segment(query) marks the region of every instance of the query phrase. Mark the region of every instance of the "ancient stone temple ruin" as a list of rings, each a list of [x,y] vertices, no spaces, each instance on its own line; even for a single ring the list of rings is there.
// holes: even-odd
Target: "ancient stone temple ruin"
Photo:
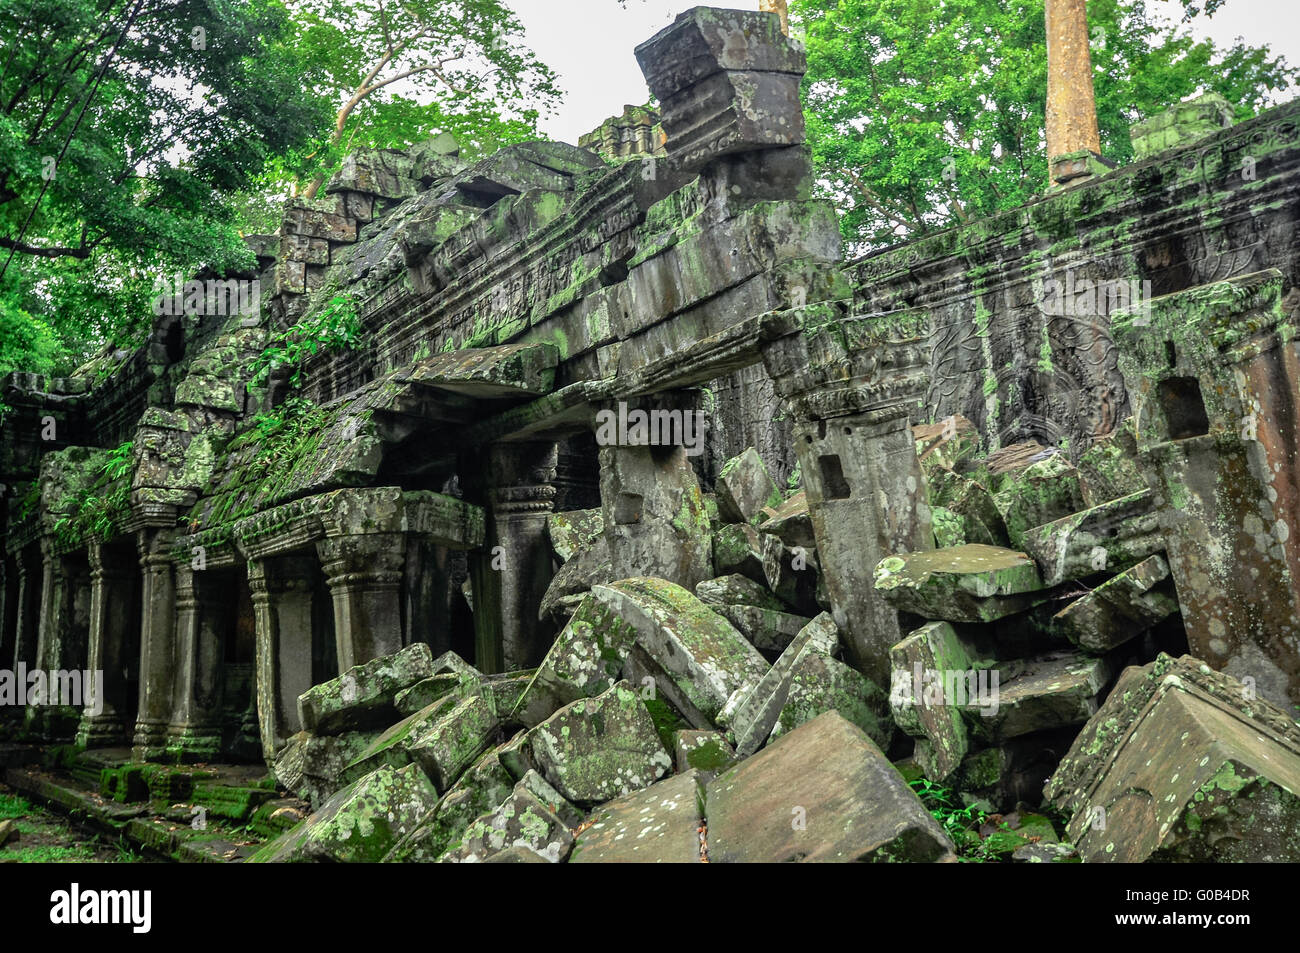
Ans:
[[[833,205],[815,198],[799,94],[805,56],[775,14],[695,8],[635,50],[658,109],[629,108],[576,146],[533,141],[466,163],[448,139],[351,156],[317,199],[289,201],[278,235],[251,237],[255,271],[179,276],[159,304],[150,340],[136,351],[107,350],[70,379],[15,373],[2,380],[3,588],[0,664],[19,672],[85,673],[94,690],[77,700],[57,691],[2,709],[10,735],[98,793],[94,816],[171,857],[205,849],[147,827],[156,805],[197,803],[273,835],[258,860],[952,860],[959,849],[907,783],[925,777],[1000,812],[1059,811],[1070,840],[1010,832],[1018,859],[1300,860],[1300,472],[1299,468],[1300,103],[1233,126],[1213,96],[1181,104],[1135,129],[1139,161],[1113,170],[1086,160],[1028,205],[855,260],[845,260]],[[5,780],[38,794],[44,782],[11,766]],[[317,333],[332,346],[293,348]]]

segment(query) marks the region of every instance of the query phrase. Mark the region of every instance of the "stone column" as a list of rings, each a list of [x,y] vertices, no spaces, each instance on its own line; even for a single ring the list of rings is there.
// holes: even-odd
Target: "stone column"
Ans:
[[[139,698],[132,756],[138,761],[158,759],[165,755],[166,736],[173,706],[173,690],[176,659],[175,630],[175,593],[174,562],[170,552],[174,537],[171,531],[147,527],[137,533],[142,578],[141,595],[142,602]]]
[[[888,650],[903,638],[897,612],[878,596],[872,584],[875,565],[888,555],[933,548],[925,485],[906,410],[894,408],[796,424],[796,445],[822,576],[837,624],[850,636],[847,647],[854,665],[882,686],[889,684]]]
[[[36,548],[29,546],[14,554],[18,580],[15,644],[12,661],[15,671],[20,662],[34,667],[37,651],[43,574]]]
[[[168,731],[168,756],[184,761],[213,760],[221,751],[221,667],[227,623],[233,608],[233,599],[217,585],[216,570],[197,572],[189,565],[181,563],[176,566],[176,637],[177,655],[174,693],[175,705]]]
[[[14,607],[9,597],[9,559],[0,547],[0,667],[6,666],[13,656],[16,637],[16,625],[11,625],[9,619]]]
[[[24,713],[24,727],[32,735],[46,742],[54,740],[53,721],[51,714],[53,687],[49,685],[48,678],[54,666],[65,592],[62,560],[53,551],[50,538],[42,538],[40,545],[41,567],[40,605],[38,618],[35,657],[31,668],[44,673],[44,695],[31,698]],[[42,683],[35,683],[38,694]]]
[[[77,735],[77,743],[87,748],[103,748],[128,743],[131,737],[131,711],[134,700],[129,697],[129,671],[139,661],[127,655],[134,647],[130,627],[133,621],[131,600],[134,595],[134,567],[114,550],[99,543],[89,546],[90,578],[91,582],[88,669],[102,674],[96,686],[96,697],[88,700]]]
[[[1141,465],[1156,497],[1169,562],[1192,655],[1254,687],[1258,694],[1285,707],[1300,706],[1300,489],[1300,405],[1300,354],[1295,323],[1283,312],[1283,274],[1273,269],[1164,296],[1113,318],[1121,365],[1134,409]]]
[[[280,557],[249,561],[248,580],[253,602],[256,630],[256,687],[258,716],[264,757],[269,765],[289,737],[301,728],[297,706],[297,698],[312,685],[312,579],[315,568],[310,557]]]
[[[547,520],[553,506],[557,447],[552,441],[504,444],[491,448],[479,463],[478,481],[488,509],[485,546],[470,556],[476,636],[476,666],[489,674],[536,666],[548,650],[553,632],[538,618],[542,600],[553,574]]]
[[[820,304],[789,316],[799,332],[776,340],[764,349],[764,360],[780,394],[788,400],[796,421],[795,444],[817,547],[817,558],[836,622],[847,637],[846,650],[854,666],[886,690],[889,686],[889,649],[902,638],[898,615],[872,586],[876,563],[892,554],[934,548],[926,484],[910,428],[913,416],[925,414],[919,405],[927,380],[929,316],[919,311],[844,319],[839,309]]]
[[[377,533],[327,538],[316,545],[333,601],[338,664],[340,672],[359,664],[399,651],[404,644],[401,596],[401,587],[407,540],[403,533]]]

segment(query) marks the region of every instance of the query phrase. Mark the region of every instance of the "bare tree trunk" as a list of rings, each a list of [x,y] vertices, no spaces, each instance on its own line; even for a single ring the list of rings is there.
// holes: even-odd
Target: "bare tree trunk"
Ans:
[[[787,0],[760,0],[759,5],[760,12],[767,12],[776,13],[780,17],[782,34],[789,35],[789,21]]]
[[[1047,158],[1049,162],[1057,156],[1086,150],[1101,155],[1089,43],[1090,37],[1084,0],[1045,0],[1048,64],[1049,69],[1046,114]]]

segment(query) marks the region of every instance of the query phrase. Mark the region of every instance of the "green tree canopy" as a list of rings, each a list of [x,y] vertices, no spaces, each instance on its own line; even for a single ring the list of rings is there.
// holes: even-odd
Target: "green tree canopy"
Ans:
[[[794,31],[803,34],[810,59],[804,94],[808,133],[823,192],[838,201],[844,238],[857,250],[891,244],[1018,205],[1042,192],[1047,176],[1044,135],[1047,74],[1044,0],[791,0]],[[1102,149],[1107,158],[1122,163],[1133,157],[1128,126],[1202,90],[1218,92],[1237,105],[1239,118],[1252,117],[1273,93],[1292,87],[1298,74],[1266,50],[1239,43],[1226,50],[1190,37],[1186,29],[1154,19],[1143,0],[1089,0],[1088,11]],[[1184,1],[1187,20],[1212,13],[1223,0]]]

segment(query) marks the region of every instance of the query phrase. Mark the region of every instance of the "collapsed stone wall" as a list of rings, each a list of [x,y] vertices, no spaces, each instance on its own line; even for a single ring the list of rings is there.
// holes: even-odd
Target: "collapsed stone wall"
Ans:
[[[271,853],[336,857],[335,825],[391,797],[416,807],[363,857],[482,859],[501,850],[494,831],[529,809],[543,822],[528,851],[553,860],[568,855],[576,819],[599,807],[614,830],[624,809],[606,804],[678,769],[673,796],[713,805],[719,856],[947,859],[954,848],[887,764],[911,755],[908,770],[1004,808],[1031,797],[1100,706],[1120,667],[1187,651],[1281,706],[1300,702],[1299,612],[1288,598],[1251,599],[1252,590],[1295,591],[1295,350],[1296,105],[1230,129],[1205,125],[1205,103],[1153,127],[1166,151],[994,217],[845,264],[832,208],[814,199],[798,92],[804,57],[768,16],[697,8],[637,49],[660,115],[629,111],[584,148],[528,142],[468,164],[448,140],[351,156],[319,200],[289,202],[279,235],[251,239],[258,269],[235,279],[259,282],[259,313],[165,315],[141,350],[103,355],[71,381],[9,375],[0,478],[8,487],[2,652],[35,668],[86,666],[111,672],[102,710],[33,709],[27,736],[94,747],[130,744],[139,760],[260,756],[321,811]],[[859,843],[769,844],[738,802],[785,788],[837,749],[862,762],[857,808],[888,799],[900,812]],[[1009,698],[1000,720],[946,704],[937,713],[889,698],[900,676],[916,669],[1005,673]],[[349,340],[267,369],[266,348],[326,319],[350,324]],[[640,419],[710,423],[702,449],[626,426]],[[1071,783],[1106,790],[1106,771],[1074,754]],[[1076,812],[1098,806],[1061,781],[1052,796]],[[1262,702],[1237,712],[1246,722],[1290,717]],[[609,717],[600,737],[569,737],[597,711]],[[1136,280],[1137,295],[1098,297],[1098,284]],[[697,775],[705,749],[726,779]],[[1220,682],[1186,705],[1231,693]]]

